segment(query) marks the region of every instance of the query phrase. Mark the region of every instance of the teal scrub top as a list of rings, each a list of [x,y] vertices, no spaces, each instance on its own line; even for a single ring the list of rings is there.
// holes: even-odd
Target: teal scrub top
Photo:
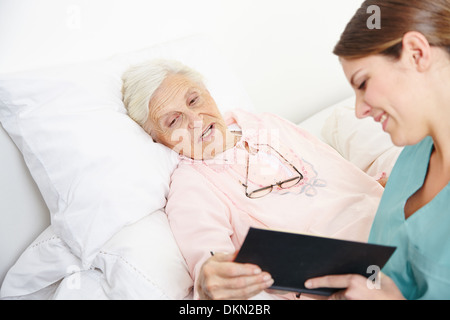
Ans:
[[[405,220],[404,209],[406,202],[424,183],[430,159],[434,144],[432,138],[428,137],[416,145],[405,147],[398,159],[390,176],[376,215],[369,239],[370,243],[394,246],[398,247],[382,271],[387,275],[392,278],[406,299],[425,299],[429,300],[450,299],[450,183],[429,203]]]

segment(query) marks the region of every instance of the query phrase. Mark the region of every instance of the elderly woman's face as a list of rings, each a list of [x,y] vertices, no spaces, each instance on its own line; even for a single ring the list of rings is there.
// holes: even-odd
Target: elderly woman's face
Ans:
[[[149,104],[149,117],[144,128],[152,137],[156,141],[163,144],[172,149],[176,152],[192,159],[209,159],[213,157],[224,150],[225,139],[227,132],[227,126],[217,107],[215,102],[206,88],[191,80],[187,77],[182,75],[169,75],[155,92]]]

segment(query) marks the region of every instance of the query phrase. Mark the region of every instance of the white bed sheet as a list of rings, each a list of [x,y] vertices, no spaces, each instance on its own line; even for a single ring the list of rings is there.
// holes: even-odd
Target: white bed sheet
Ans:
[[[146,281],[139,296],[180,299],[189,294],[192,281],[166,224],[151,223],[143,232],[141,227],[148,219],[162,216],[158,209],[163,208],[171,170],[171,162],[158,152],[163,146],[154,144],[144,131],[126,115],[120,92],[122,72],[130,65],[149,59],[162,58],[179,60],[201,72],[221,111],[236,107],[252,110],[252,105],[243,87],[231,72],[223,58],[207,37],[194,36],[160,44],[133,52],[117,55],[107,59],[11,74],[0,74],[0,120],[4,129],[0,132],[9,148],[5,156],[16,164],[25,162],[28,167],[17,168],[20,174],[30,172],[35,182],[16,181],[16,172],[9,172],[6,177],[15,181],[13,197],[0,201],[15,206],[13,199],[26,203],[32,196],[44,200],[50,211],[52,226],[24,252],[3,281],[0,297],[28,295],[71,275],[83,276],[97,269],[109,277],[103,288],[118,286],[124,280],[113,277],[114,270],[132,270],[128,277],[140,275]],[[1,234],[6,237],[4,243],[14,242],[20,233],[13,234],[2,224]],[[37,206],[22,211],[25,217],[37,218]],[[14,211],[6,208],[4,218],[15,218]],[[122,235],[131,229],[135,243],[129,243],[129,238]],[[11,266],[14,260],[7,257],[1,266]],[[28,191],[28,187],[38,184],[39,190]],[[4,132],[6,131],[17,145],[16,149]],[[124,291],[125,296],[136,297],[136,293]],[[20,230],[22,222],[11,219]],[[17,155],[17,149],[21,150],[23,158],[18,160]],[[10,188],[7,183],[0,183],[0,187]],[[160,234],[158,238],[147,238],[152,235]],[[35,236],[25,240],[28,245]],[[150,259],[142,258],[150,253]],[[135,201],[135,195],[142,198]]]
[[[190,289],[192,281],[187,273],[182,257],[173,255],[177,250],[171,250],[168,256],[167,251],[168,246],[176,246],[170,232],[165,214],[160,210],[121,231],[107,243],[91,269],[81,271],[79,259],[70,254],[65,245],[52,231],[50,226],[30,247],[9,274],[2,288],[3,292],[13,293],[12,297],[2,297],[8,299],[89,299],[95,300],[112,299],[192,299],[192,293]],[[345,110],[346,114],[345,120],[359,121],[349,116],[348,112],[352,112],[351,108],[353,101],[353,97],[326,108],[299,124],[299,126],[309,131],[326,142],[330,132],[336,133],[336,123],[347,126],[348,123],[343,124],[340,111]],[[180,264],[178,270],[171,280],[166,277],[157,278],[161,271],[168,264],[172,265]],[[48,269],[48,260],[55,256],[53,250],[59,250],[59,261],[50,262],[54,269]],[[388,142],[385,146],[386,152],[397,155],[402,149],[393,149]],[[164,240],[165,244],[159,252],[154,250],[153,243]],[[36,268],[42,268],[41,277],[38,284],[35,278]],[[396,158],[392,157],[391,161],[384,164],[387,170],[394,164]],[[37,291],[30,294],[26,294],[35,283]],[[263,293],[255,298],[264,299],[269,297]],[[67,270],[67,265],[73,265],[73,270]],[[144,253],[152,252],[151,256]],[[362,153],[365,149],[361,147]]]
[[[170,256],[179,251],[173,248],[176,244],[171,236],[166,217],[164,211],[160,210],[124,229],[111,239],[102,250],[90,270],[82,270],[79,259],[72,254],[67,246],[58,237],[50,226],[31,244],[8,274],[2,286],[2,299],[86,299],[93,300],[116,299],[192,299],[192,292],[189,290],[193,283],[187,272],[181,256]],[[330,107],[305,121],[301,125],[320,137],[323,125],[334,108]],[[167,264],[172,265],[172,270],[177,270],[177,274],[173,274],[173,278],[169,282],[167,277],[155,278]],[[166,242],[160,251],[155,251],[154,244],[160,241]],[[263,293],[255,298],[264,300],[270,296]],[[178,270],[173,268],[173,264],[180,264]],[[72,266],[71,270],[67,270],[67,266]],[[145,256],[145,251],[152,253]]]

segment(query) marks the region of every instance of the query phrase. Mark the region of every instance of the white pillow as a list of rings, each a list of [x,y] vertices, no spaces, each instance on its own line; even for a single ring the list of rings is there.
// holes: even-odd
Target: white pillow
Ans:
[[[67,246],[55,233],[51,225],[44,231],[21,256],[16,264],[12,267],[4,281],[0,297],[4,298],[17,297],[39,299],[174,299],[189,299],[193,283],[183,258],[172,236],[166,216],[163,210],[159,210],[124,228],[112,237],[103,247],[94,260],[89,270],[82,270],[81,261],[72,254]]]
[[[56,232],[69,246],[75,255],[81,258],[86,269],[88,268],[101,246],[123,227],[164,206],[169,176],[176,163],[176,157],[172,157],[172,152],[161,145],[153,143],[149,136],[123,112],[114,104],[104,100],[73,83],[60,81],[23,78],[0,78],[0,118],[4,127],[19,148],[31,173],[39,188],[51,214],[51,222]]]
[[[325,123],[330,116],[335,110],[335,106],[330,106],[314,114],[308,118],[299,123],[298,126],[312,134],[318,138],[322,141],[326,142],[322,134],[322,130]]]
[[[370,118],[360,119],[356,118],[354,106],[356,98],[352,97],[334,106],[334,110],[325,123],[322,130],[322,135],[325,141],[339,152],[345,158],[370,175],[375,177],[384,172],[388,177],[398,157],[403,148],[397,147],[392,143],[389,135],[382,130],[381,126]]]
[[[204,75],[208,87],[222,112],[235,108],[254,110],[251,102],[240,83],[229,70],[226,64],[208,40],[202,37],[192,37],[155,46],[135,52],[118,55],[109,59],[47,69],[0,76],[0,122],[23,154],[26,163],[41,192],[50,212],[53,231],[70,249],[75,256],[80,258],[83,271],[91,268],[101,249],[121,229],[164,207],[170,175],[178,161],[173,152],[158,144],[154,144],[148,135],[128,117],[121,100],[121,75],[130,65],[155,58],[176,59],[196,69]],[[167,266],[160,278],[165,279],[171,276],[172,266]],[[152,252],[147,251],[142,253],[152,256]],[[163,242],[154,245],[164,246]]]

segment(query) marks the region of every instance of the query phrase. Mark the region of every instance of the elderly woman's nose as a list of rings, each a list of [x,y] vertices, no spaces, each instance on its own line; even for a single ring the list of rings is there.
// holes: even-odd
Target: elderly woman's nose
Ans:
[[[194,128],[202,127],[203,119],[200,115],[194,112],[191,112],[187,114],[188,119],[189,127],[193,129]]]

